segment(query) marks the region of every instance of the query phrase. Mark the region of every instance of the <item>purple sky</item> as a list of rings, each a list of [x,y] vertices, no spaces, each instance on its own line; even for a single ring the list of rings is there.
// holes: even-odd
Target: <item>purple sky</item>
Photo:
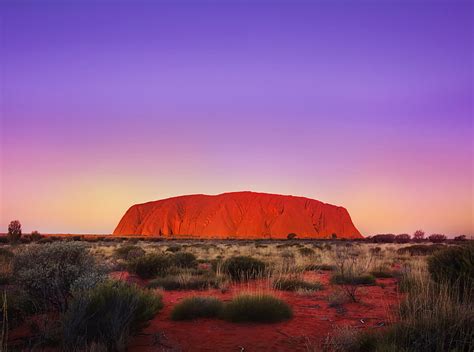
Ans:
[[[306,196],[347,207],[357,227],[365,234],[377,232],[411,232],[421,227],[430,232],[473,234],[473,2],[455,1],[407,1],[225,2],[142,2],[138,1],[4,2],[0,3],[1,23],[1,163],[0,226],[4,230],[10,220],[19,218],[27,231],[110,233],[131,204],[182,194],[249,190]]]

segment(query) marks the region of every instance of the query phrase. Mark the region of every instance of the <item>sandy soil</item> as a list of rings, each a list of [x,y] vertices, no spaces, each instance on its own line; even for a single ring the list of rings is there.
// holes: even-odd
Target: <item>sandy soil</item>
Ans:
[[[243,351],[247,352],[258,351],[308,351],[323,345],[329,335],[339,327],[350,325],[358,329],[381,329],[393,320],[393,310],[400,300],[395,279],[379,279],[376,283],[384,285],[361,287],[359,291],[361,302],[344,304],[342,309],[330,308],[326,297],[336,288],[329,285],[329,274],[324,273],[307,273],[305,279],[319,281],[325,284],[326,289],[308,295],[270,290],[265,282],[258,282],[234,285],[228,291],[223,293],[219,290],[201,291],[163,291],[164,308],[139,335],[133,338],[130,345],[130,351]],[[294,312],[294,318],[288,321],[272,324],[242,324],[230,323],[216,319],[200,319],[184,322],[175,322],[170,319],[170,313],[174,305],[183,298],[195,295],[212,295],[225,301],[231,299],[233,295],[242,291],[259,292],[270,291],[290,304]],[[121,275],[123,279],[137,282],[133,277]]]

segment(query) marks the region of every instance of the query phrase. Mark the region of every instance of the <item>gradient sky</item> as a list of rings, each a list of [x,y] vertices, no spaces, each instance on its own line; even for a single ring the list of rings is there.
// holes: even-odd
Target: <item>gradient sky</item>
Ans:
[[[182,194],[201,193],[212,194],[242,190],[301,195],[346,207],[362,234],[412,232],[420,227],[429,233],[473,234],[473,6],[471,1],[399,1],[229,2],[73,1],[1,1],[1,37],[0,232],[5,231],[10,220],[19,218],[27,232],[36,229],[44,233],[111,233],[129,205]]]

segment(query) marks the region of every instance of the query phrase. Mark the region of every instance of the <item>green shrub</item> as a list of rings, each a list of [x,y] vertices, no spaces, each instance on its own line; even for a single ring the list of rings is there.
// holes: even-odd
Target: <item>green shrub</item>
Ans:
[[[438,244],[430,245],[423,245],[417,244],[419,245],[413,245],[400,248],[397,250],[397,254],[404,255],[404,254],[408,254],[412,256],[423,256],[430,255],[436,252],[445,248],[445,246],[443,245]]]
[[[208,276],[192,276],[176,275],[174,276],[167,276],[163,278],[158,278],[151,281],[148,285],[149,288],[156,288],[160,287],[166,290],[203,290],[211,288],[218,288],[218,283],[216,279],[212,277]]]
[[[224,271],[234,280],[239,281],[245,281],[256,277],[263,274],[265,267],[265,263],[261,261],[251,257],[245,256],[238,256],[227,259],[224,263],[223,266]]]
[[[181,246],[175,245],[173,246],[171,246],[165,250],[168,252],[175,253],[180,251],[181,250]]]
[[[376,278],[392,278],[393,276],[393,275],[390,271],[384,270],[377,270],[375,271],[371,271],[370,274]]]
[[[180,268],[196,268],[198,263],[195,255],[191,253],[187,252],[176,252],[172,258],[172,261],[174,265]]]
[[[315,254],[315,251],[313,249],[305,247],[301,248],[299,248],[298,251],[300,254],[301,255],[307,257],[307,256],[311,256]]]
[[[42,244],[52,243],[54,240],[54,238],[52,237],[43,237],[37,241],[37,243]]]
[[[294,233],[290,233],[287,235],[287,239],[290,240],[292,240],[296,238],[297,236],[298,235]]]
[[[375,282],[375,277],[371,275],[346,275],[336,274],[331,277],[331,283],[341,285],[374,285],[376,281]]]
[[[281,279],[273,282],[273,287],[280,290],[289,291],[306,290],[310,291],[323,290],[323,285],[318,282],[308,282],[303,280],[297,279]]]
[[[258,322],[269,323],[283,321],[291,318],[293,314],[290,306],[285,302],[273,296],[267,295],[253,295],[243,294],[235,297],[229,302],[224,305],[222,316],[224,319],[232,322]]]
[[[135,245],[125,245],[119,247],[115,249],[114,253],[117,258],[125,260],[132,260],[141,256],[145,255],[145,251],[140,247]]]
[[[200,297],[196,296],[194,297],[186,298],[179,302],[173,309],[171,313],[171,319],[176,321],[183,320],[187,320],[199,318],[209,318],[218,317],[221,313],[223,307],[223,303],[216,298],[212,297]]]
[[[153,278],[157,276],[165,276],[167,273],[171,264],[170,257],[166,255],[154,254],[147,254],[147,255],[133,259],[128,264],[128,269],[132,272],[136,274],[140,277],[144,279],[148,279]]]
[[[428,269],[433,280],[438,283],[447,283],[460,289],[461,295],[466,288],[468,292],[474,288],[474,246],[473,244],[461,247],[453,247],[437,252],[428,258]]]
[[[23,247],[14,258],[13,264],[14,278],[19,287],[25,290],[35,302],[40,310],[55,310],[64,311],[67,305],[67,301],[70,295],[71,288],[76,281],[85,277],[95,276],[96,280],[93,284],[94,285],[105,278],[103,268],[99,266],[83,244],[68,242],[57,242],[55,243],[40,245],[31,245],[27,247]]]
[[[83,348],[92,343],[101,344],[107,346],[107,350],[125,350],[129,336],[139,331],[163,306],[161,296],[149,291],[117,281],[110,281],[100,285],[89,291],[75,296],[63,319],[63,341],[66,349],[72,349]]]
[[[347,351],[394,351],[417,352],[449,352],[474,351],[474,309],[470,299],[473,297],[467,296],[463,299],[459,299],[459,292],[447,283],[437,284],[430,280],[420,280],[408,274],[409,280],[417,283],[408,288],[406,298],[400,305],[399,315],[396,322],[385,329],[380,331],[370,349],[363,348],[361,342],[367,339],[366,333],[373,334],[368,331],[359,335],[347,349]]]
[[[39,232],[35,230],[36,231],[32,231],[30,237],[32,241],[37,241],[41,239],[42,237],[42,236]]]

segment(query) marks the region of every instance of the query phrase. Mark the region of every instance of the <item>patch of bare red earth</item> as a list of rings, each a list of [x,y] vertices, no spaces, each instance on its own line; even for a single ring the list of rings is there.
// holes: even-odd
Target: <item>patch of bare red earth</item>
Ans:
[[[326,272],[314,273],[305,273],[305,280],[318,281],[325,285],[325,289],[306,295],[290,292],[275,291],[270,288],[267,281],[262,281],[232,285],[226,293],[219,290],[199,291],[162,291],[164,307],[143,331],[132,339],[129,350],[134,351],[260,351],[309,351],[308,347],[317,348],[322,346],[330,335],[337,331],[338,327],[351,326],[357,329],[380,329],[394,321],[394,313],[401,299],[395,279],[377,279],[377,286],[363,286],[357,291],[361,302],[344,304],[342,310],[330,307],[327,298],[329,294],[339,288],[329,284],[330,275]],[[191,321],[171,321],[170,314],[173,306],[185,297],[196,296],[214,296],[228,302],[234,295],[244,292],[268,292],[281,298],[291,305],[294,315],[292,319],[284,322],[268,324],[252,323],[232,323],[216,319],[198,319]],[[115,277],[138,283],[135,278],[126,274],[120,274]]]

